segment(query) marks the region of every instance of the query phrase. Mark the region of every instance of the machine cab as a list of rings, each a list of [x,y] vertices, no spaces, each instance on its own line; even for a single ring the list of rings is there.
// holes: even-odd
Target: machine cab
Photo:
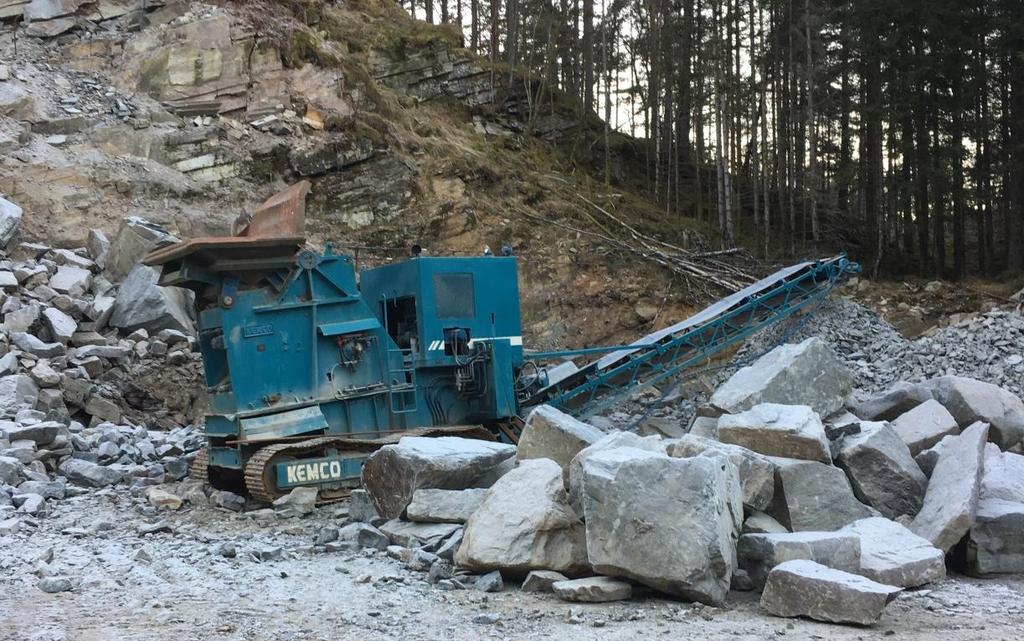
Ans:
[[[522,364],[522,341],[516,263],[514,257],[486,257],[419,257],[361,272],[360,288],[364,299],[378,315],[380,321],[399,348],[422,366],[451,366],[457,358],[466,356],[473,345],[480,343],[505,343],[516,367]]]

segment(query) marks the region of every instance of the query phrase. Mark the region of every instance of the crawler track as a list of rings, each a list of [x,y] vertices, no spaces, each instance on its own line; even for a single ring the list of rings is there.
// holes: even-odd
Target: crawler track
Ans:
[[[208,483],[208,470],[209,456],[208,451],[205,446],[197,452],[196,456],[191,465],[190,469],[189,478],[195,480],[201,481],[204,483]]]
[[[253,499],[267,503],[272,502],[286,493],[277,489],[273,475],[274,463],[284,460],[295,460],[325,456],[329,450],[354,454],[371,452],[385,445],[396,443],[404,436],[456,436],[489,440],[495,440],[494,434],[482,426],[458,426],[400,432],[375,439],[363,439],[347,437],[325,436],[294,442],[285,442],[270,444],[256,451],[245,464],[244,477],[246,488]],[[333,489],[321,491],[321,502],[331,502],[345,498],[350,494],[350,489]]]

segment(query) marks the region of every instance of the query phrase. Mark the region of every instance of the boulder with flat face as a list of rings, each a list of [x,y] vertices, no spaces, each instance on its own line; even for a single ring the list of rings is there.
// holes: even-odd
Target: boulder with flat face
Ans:
[[[740,413],[720,416],[718,423],[718,437],[721,442],[737,445],[765,455],[832,463],[829,443],[819,416],[809,406],[763,403]]]
[[[902,587],[917,587],[945,577],[945,556],[943,552],[899,523],[879,516],[860,520],[844,527],[839,532],[858,536],[860,540],[860,569],[852,571],[884,584]]]
[[[646,451],[656,455],[666,455],[666,442],[657,436],[642,437],[633,432],[619,431],[609,432],[596,442],[580,451],[572,460],[569,465],[568,484],[570,504],[579,515],[583,513],[582,499],[583,469],[585,462],[591,457],[601,452],[623,448]]]
[[[1024,573],[1024,511],[1024,503],[1007,501],[1000,499],[983,499],[979,503],[976,513],[976,520],[970,530],[968,540],[968,565],[972,572],[981,575],[1004,573]]]
[[[845,437],[839,448],[837,463],[847,474],[855,494],[858,499],[876,509],[889,519],[904,515],[915,516],[920,509],[927,484],[927,479],[913,458],[907,445],[887,423],[876,423],[862,422],[860,433]]]
[[[59,470],[70,482],[80,486],[101,488],[113,485],[123,480],[123,474],[119,471],[110,467],[105,467],[80,459],[69,459],[60,465]]]
[[[984,469],[980,492],[980,499],[997,499],[1011,502],[1024,503],[1024,455],[1008,452],[1003,452],[994,444],[990,443],[985,446],[984,457]]]
[[[628,582],[603,576],[596,576],[579,579],[555,582],[551,586],[552,591],[559,597],[566,601],[595,603],[617,601],[629,599],[632,594],[632,587]]]
[[[171,329],[190,334],[194,333],[193,304],[192,300],[194,295],[191,291],[176,287],[164,287],[157,284],[159,275],[154,268],[140,264],[129,272],[117,293],[109,321],[111,326],[127,331],[144,329],[151,333],[155,333],[165,329]]]
[[[793,560],[778,565],[770,572],[760,603],[762,608],[774,615],[784,617],[804,617],[827,622],[872,625],[880,619],[886,605],[894,599],[902,589],[898,587],[881,584],[864,577],[832,568],[807,560]]]
[[[727,456],[737,469],[740,481],[744,506],[751,510],[762,510],[770,506],[774,493],[775,465],[769,458],[743,447],[688,434],[676,440],[670,447],[670,455],[677,458],[687,458],[704,454],[708,452],[718,452]]]
[[[950,412],[960,426],[965,427],[975,422],[989,423],[989,439],[1005,451],[1024,440],[1024,403],[1018,395],[993,384],[965,377],[951,376],[944,376],[924,381],[921,385]]]
[[[809,406],[820,415],[827,416],[841,409],[853,386],[853,376],[849,369],[826,343],[815,336],[797,344],[780,345],[750,365],[739,370],[714,392],[710,402],[714,406],[728,413],[740,412],[762,403],[772,403]]]
[[[591,483],[590,470],[603,475],[599,459],[620,449],[596,455],[584,464],[584,501],[588,558],[595,571],[604,575],[627,578],[671,595],[717,605],[724,601],[735,565],[735,545],[742,516],[742,501],[738,473],[726,457],[697,457],[680,459],[663,456],[639,456],[618,465],[613,478]]]
[[[603,438],[606,434],[598,429],[548,405],[541,405],[532,410],[528,416],[518,444],[517,459],[521,461],[529,459],[542,458],[553,460],[561,465],[567,476],[570,463],[579,452]]]
[[[919,385],[905,382],[898,382],[893,387],[886,391],[851,400],[848,405],[852,413],[862,420],[871,421],[890,421],[913,409],[922,403],[932,398],[930,393]]]
[[[413,497],[414,492],[421,488],[464,489],[475,486],[478,481],[507,459],[515,455],[515,446],[481,440],[456,437],[404,437],[397,444],[387,445],[374,452],[365,462],[361,475],[362,483],[379,514],[385,518],[395,518],[403,514]]]
[[[896,418],[891,424],[892,428],[907,445],[914,456],[938,443],[944,436],[959,434],[960,428],[955,419],[946,409],[943,405],[934,399],[930,399]]]
[[[856,573],[861,568],[861,545],[857,535],[839,532],[797,532],[777,534],[744,534],[740,536],[737,547],[738,566],[746,570],[756,589],[763,586],[772,568],[787,561],[798,559],[810,560],[828,567]]]
[[[543,569],[572,574],[580,572],[588,566],[583,524],[570,507],[564,487],[562,466],[548,459],[530,459],[520,462],[517,467],[503,476],[487,491],[482,502],[466,523],[462,542],[454,557],[457,564],[473,571],[499,570],[517,573]]]
[[[980,422],[972,425],[942,450],[928,485],[922,508],[913,520],[910,529],[946,553],[970,530],[975,520],[980,491],[983,463],[983,454],[989,425]]]
[[[858,501],[846,476],[840,468],[818,462],[776,458],[772,460],[777,464],[775,493],[772,505],[766,512],[792,531],[834,531],[858,519],[879,515],[876,511]]]
[[[451,523],[464,523],[480,505],[487,490],[483,488],[473,488],[461,490],[452,490],[428,488],[422,488],[415,491],[411,502],[407,508],[407,518],[413,521]]]

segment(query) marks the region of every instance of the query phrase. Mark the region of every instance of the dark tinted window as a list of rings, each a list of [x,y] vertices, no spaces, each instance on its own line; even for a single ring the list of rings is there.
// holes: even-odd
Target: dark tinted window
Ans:
[[[471,318],[475,316],[475,309],[473,275],[469,273],[434,274],[435,301],[438,318]]]

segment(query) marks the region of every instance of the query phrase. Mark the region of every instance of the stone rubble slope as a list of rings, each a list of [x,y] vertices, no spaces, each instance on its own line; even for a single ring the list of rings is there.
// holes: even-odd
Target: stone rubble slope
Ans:
[[[186,478],[197,451],[205,445],[202,429],[187,423],[201,415],[203,405],[193,392],[200,368],[192,317],[191,293],[157,285],[155,276],[140,284],[122,280],[106,268],[110,265],[135,265],[128,274],[151,269],[137,263],[149,250],[177,239],[157,226],[137,218],[128,218],[112,242],[99,230],[90,230],[82,248],[63,249],[32,242],[7,242],[0,254],[0,523],[0,531],[10,532],[32,527],[31,518],[46,515],[57,501],[117,485],[146,488]],[[16,230],[20,220],[10,208],[2,208],[0,228]],[[153,494],[153,505],[175,505],[175,498]]]

